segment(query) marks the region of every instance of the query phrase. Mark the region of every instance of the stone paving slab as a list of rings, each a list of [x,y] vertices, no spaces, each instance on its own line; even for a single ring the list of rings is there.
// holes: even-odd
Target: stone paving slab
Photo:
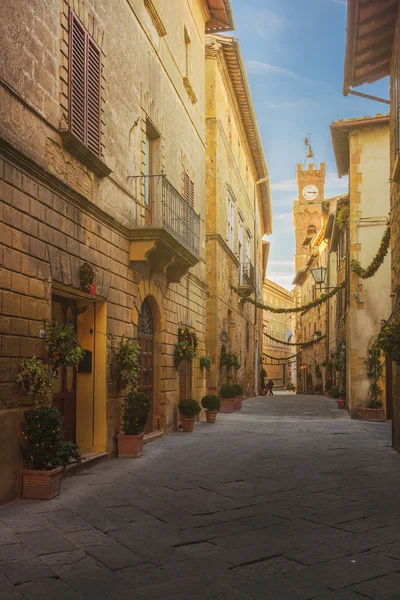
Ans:
[[[400,600],[400,456],[389,448],[388,423],[367,424],[352,420],[329,399],[282,393],[271,398],[259,398],[245,401],[241,412],[218,416],[216,424],[197,423],[193,434],[173,433],[147,446],[140,460],[109,460],[64,479],[62,496],[49,502],[20,501],[0,508],[0,600],[204,600]]]

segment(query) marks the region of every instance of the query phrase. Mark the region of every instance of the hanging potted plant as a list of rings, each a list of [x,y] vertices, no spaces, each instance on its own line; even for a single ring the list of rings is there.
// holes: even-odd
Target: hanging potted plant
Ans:
[[[52,403],[54,378],[53,375],[53,368],[49,365],[44,364],[42,360],[37,359],[35,355],[30,358],[26,358],[20,359],[18,363],[19,371],[16,378],[16,382],[20,385],[20,389],[27,399],[29,404],[33,403],[37,405]]]
[[[185,399],[180,401],[178,405],[178,409],[181,415],[182,422],[183,428],[183,432],[192,432],[194,428],[195,420],[196,415],[201,412],[201,408],[199,404],[196,400],[192,399]]]
[[[188,362],[192,362],[195,357],[196,357],[198,344],[198,337],[195,331],[191,328],[186,327],[179,329],[178,334],[178,341],[175,345],[175,353],[176,367],[178,368],[179,364],[181,360],[185,360]]]
[[[200,357],[200,367],[208,372],[211,370],[211,358],[207,355],[205,355]]]
[[[237,384],[233,384],[232,387],[234,388],[236,395],[233,401],[234,409],[235,410],[240,410],[242,409],[243,395],[243,389],[241,385]]]
[[[148,421],[151,408],[151,402],[145,393],[140,391],[130,391],[125,398],[121,413],[122,421],[122,427],[123,433],[117,434],[118,457],[127,458],[137,458],[143,455],[144,435],[143,430]]]
[[[35,407],[25,412],[24,417],[22,436],[22,454],[29,467],[22,469],[22,499],[48,500],[59,495],[61,490],[61,482],[63,469],[71,459],[80,460],[79,450],[75,443],[64,441],[64,424],[62,416],[54,406],[44,406]]]
[[[139,360],[140,346],[123,336],[122,337],[115,353],[115,359],[117,366],[117,376],[119,381],[125,386],[129,385],[133,388],[136,388],[137,382],[139,381],[141,369],[140,367]]]
[[[202,407],[205,409],[207,422],[210,423],[215,423],[218,412],[221,406],[221,401],[219,397],[215,395],[207,395],[202,398],[201,403]]]
[[[234,410],[234,399],[236,396],[236,390],[233,386],[228,384],[221,385],[220,393],[221,407],[219,412],[224,413],[232,413]]]
[[[78,344],[77,335],[72,324],[59,322],[52,320],[47,323],[45,342],[45,347],[50,361],[55,371],[61,365],[72,367],[77,366],[83,360],[85,353],[81,346]]]

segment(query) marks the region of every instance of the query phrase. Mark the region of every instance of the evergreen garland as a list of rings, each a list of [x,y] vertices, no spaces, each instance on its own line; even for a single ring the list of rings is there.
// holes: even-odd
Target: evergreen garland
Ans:
[[[322,304],[339,292],[343,288],[345,287],[347,282],[343,280],[343,282],[334,288],[327,294],[323,294],[316,300],[305,305],[297,307],[291,308],[274,308],[273,306],[265,305],[262,303],[249,297],[249,295],[245,293],[240,291],[237,287],[233,286],[231,288],[244,302],[248,302],[259,308],[276,314],[305,312],[314,307],[320,306]]]
[[[362,279],[366,279],[372,277],[377,271],[382,264],[389,250],[390,244],[390,224],[388,224],[381,241],[379,249],[377,253],[370,264],[366,269],[363,268],[358,260],[353,259],[351,262],[351,269],[356,275]]]
[[[319,342],[324,339],[327,335],[323,335],[319,337],[315,340],[311,340],[306,342],[285,342],[271,336],[265,332],[264,331],[264,335],[270,339],[280,344],[283,344],[289,346],[296,346],[304,348]]]
[[[301,349],[300,351],[293,355],[288,357],[275,357],[263,352],[263,356],[264,356],[273,360],[282,361],[290,361],[294,359],[301,354]]]

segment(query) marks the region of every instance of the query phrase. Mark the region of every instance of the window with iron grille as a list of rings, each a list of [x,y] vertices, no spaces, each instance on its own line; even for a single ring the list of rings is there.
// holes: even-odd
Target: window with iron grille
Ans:
[[[73,11],[70,11],[69,34],[69,80],[70,84],[69,95],[69,129],[77,139],[96,155],[100,157],[101,145],[101,109],[101,51]]]

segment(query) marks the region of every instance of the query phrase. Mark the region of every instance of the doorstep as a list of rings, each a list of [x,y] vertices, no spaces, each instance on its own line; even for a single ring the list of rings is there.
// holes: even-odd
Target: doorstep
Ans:
[[[75,473],[79,471],[84,468],[89,468],[109,458],[107,452],[102,452],[98,453],[94,452],[92,453],[86,453],[83,457],[81,462],[75,461],[72,462],[66,466],[64,471],[64,475],[70,475]]]
[[[155,440],[163,437],[164,436],[164,432],[162,431],[155,431],[144,435],[144,444],[149,443],[155,441]]]

